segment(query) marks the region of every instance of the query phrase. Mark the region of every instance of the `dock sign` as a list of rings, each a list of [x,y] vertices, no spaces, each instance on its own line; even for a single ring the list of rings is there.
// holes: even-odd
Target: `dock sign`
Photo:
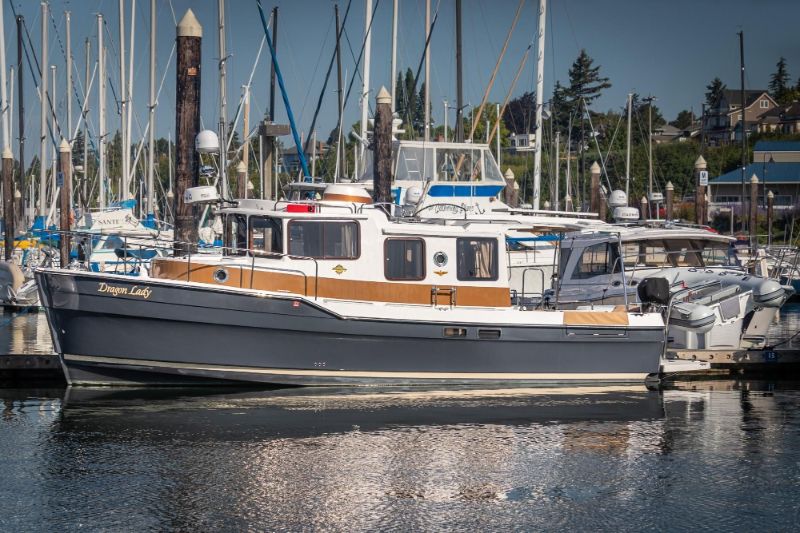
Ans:
[[[62,187],[64,182],[64,176],[63,172],[58,172],[56,175],[56,186],[58,187]]]
[[[702,171],[699,171],[699,185],[702,186],[708,186],[708,171],[704,170],[700,170]]]

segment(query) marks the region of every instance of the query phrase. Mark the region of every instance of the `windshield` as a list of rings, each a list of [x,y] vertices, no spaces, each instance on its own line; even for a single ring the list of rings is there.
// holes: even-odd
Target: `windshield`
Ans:
[[[697,268],[727,266],[740,266],[734,251],[727,242],[702,239],[687,239],[653,239],[629,242],[623,243],[623,255],[626,268],[644,267],[653,268],[684,267],[692,267]]]

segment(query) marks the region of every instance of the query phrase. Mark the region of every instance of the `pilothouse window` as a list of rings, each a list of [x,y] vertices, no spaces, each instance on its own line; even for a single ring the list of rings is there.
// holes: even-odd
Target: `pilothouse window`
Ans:
[[[250,244],[249,249],[254,253],[258,254],[283,253],[281,220],[268,217],[252,216],[250,219],[249,232]]]
[[[584,250],[576,266],[573,274],[573,278],[578,279],[583,279],[605,274],[609,274],[620,270],[616,256],[616,249],[609,243],[599,243],[588,247]]]
[[[424,260],[425,252],[424,241],[421,239],[397,239],[393,238],[385,240],[385,278],[391,280],[421,280],[425,278],[425,269]]]
[[[225,216],[224,241],[225,255],[245,255],[247,247],[247,219],[245,215],[236,214]]]
[[[462,281],[493,280],[498,280],[498,248],[496,239],[486,238],[457,238],[457,278]]]
[[[289,255],[322,259],[357,259],[359,255],[359,238],[358,223],[354,221],[327,221],[291,220],[288,227],[289,239]]]

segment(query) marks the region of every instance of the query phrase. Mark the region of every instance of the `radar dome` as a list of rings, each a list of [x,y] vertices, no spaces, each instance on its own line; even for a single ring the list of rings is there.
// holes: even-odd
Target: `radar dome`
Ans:
[[[197,152],[202,153],[215,153],[219,151],[219,142],[217,134],[211,130],[202,130],[197,136],[195,140],[195,147]]]
[[[608,199],[608,204],[610,208],[625,207],[628,205],[627,196],[625,192],[621,190],[613,190]]]

